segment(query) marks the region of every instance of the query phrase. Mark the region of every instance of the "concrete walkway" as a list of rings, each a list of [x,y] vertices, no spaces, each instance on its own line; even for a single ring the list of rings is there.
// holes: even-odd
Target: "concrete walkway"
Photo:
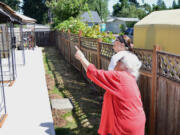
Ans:
[[[8,116],[2,128],[0,128],[0,135],[55,135],[52,116],[50,105],[46,83],[45,78],[45,74],[43,62],[42,52],[41,48],[37,48],[33,51],[34,50],[26,50],[26,65],[22,67],[22,61],[21,52],[18,51],[16,54],[17,64],[17,78],[15,82],[12,87],[5,87],[6,100],[7,108],[7,112]]]

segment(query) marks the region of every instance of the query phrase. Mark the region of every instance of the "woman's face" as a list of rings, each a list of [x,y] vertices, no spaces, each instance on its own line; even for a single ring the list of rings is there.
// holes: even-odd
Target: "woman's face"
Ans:
[[[121,51],[125,50],[125,46],[124,43],[118,42],[120,41],[115,41],[113,47],[114,50],[117,54],[120,50]]]

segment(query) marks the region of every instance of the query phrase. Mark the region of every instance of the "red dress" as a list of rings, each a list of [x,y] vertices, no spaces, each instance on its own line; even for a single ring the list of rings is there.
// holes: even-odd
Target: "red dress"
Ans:
[[[104,97],[103,105],[102,110],[100,126],[98,132],[101,135],[109,135],[107,134],[116,135],[144,135],[145,123],[146,120],[141,99],[141,96],[137,85],[136,80],[132,75],[125,71],[111,71],[97,70],[95,66],[91,63],[88,67],[87,71],[87,75],[89,79],[90,79],[95,83],[106,90]]]

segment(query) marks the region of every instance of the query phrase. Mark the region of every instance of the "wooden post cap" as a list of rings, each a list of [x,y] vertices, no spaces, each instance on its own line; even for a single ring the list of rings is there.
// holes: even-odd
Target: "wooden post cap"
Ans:
[[[82,30],[79,31],[79,35],[81,38],[82,34]]]

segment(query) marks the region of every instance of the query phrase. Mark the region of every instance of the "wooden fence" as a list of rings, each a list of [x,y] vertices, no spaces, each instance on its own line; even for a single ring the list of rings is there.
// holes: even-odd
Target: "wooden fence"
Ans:
[[[41,31],[39,32],[35,32],[36,45],[37,44],[39,46],[53,46],[54,44],[55,38],[54,40],[55,36],[54,35],[55,33],[51,31]]]
[[[147,120],[146,123],[146,135],[180,135],[180,74],[180,56],[175,55],[160,51],[158,47],[156,47],[152,50],[140,49],[135,48],[134,52],[142,62],[143,64],[141,69],[141,73],[140,77],[138,81],[138,85],[142,96],[142,99]],[[59,32],[50,32],[48,39],[52,39],[49,43],[45,43],[51,45],[53,44],[57,46],[64,57],[66,61],[67,61],[83,74],[84,78],[86,75],[79,61],[75,59],[74,55],[76,51],[74,47],[76,45],[82,50],[88,60],[92,63],[98,68],[107,69],[110,61],[111,56],[114,54],[113,49],[111,44],[102,43],[101,40],[97,39],[82,37],[80,32],[79,35],[77,35],[71,33]],[[48,38],[44,36],[45,40],[44,41]],[[41,40],[43,37],[41,34]]]

